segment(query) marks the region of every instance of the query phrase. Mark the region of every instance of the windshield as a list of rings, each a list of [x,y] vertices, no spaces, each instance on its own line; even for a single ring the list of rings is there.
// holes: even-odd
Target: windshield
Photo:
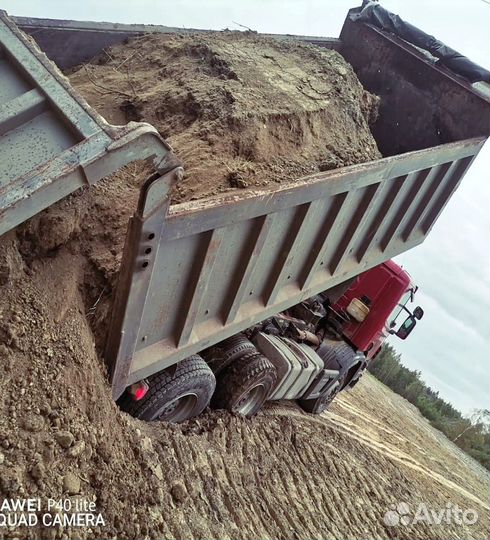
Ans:
[[[390,320],[390,324],[395,323],[401,312],[404,311],[403,308],[410,301],[413,294],[413,292],[411,288],[410,290],[406,291],[393,311],[389,319]]]

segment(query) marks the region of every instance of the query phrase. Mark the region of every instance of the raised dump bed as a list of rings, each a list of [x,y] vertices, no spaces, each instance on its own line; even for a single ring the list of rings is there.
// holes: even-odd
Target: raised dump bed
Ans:
[[[373,127],[374,137],[385,158],[311,175],[272,190],[249,190],[169,206],[168,191],[181,173],[179,168],[171,165],[145,184],[128,232],[106,354],[110,366],[114,398],[120,397],[126,386],[159,371],[313,295],[333,287],[366,270],[423,242],[488,136],[490,123],[488,101],[465,80],[429,61],[420,51],[399,39],[363,22],[354,22],[347,17],[339,40],[302,38],[339,51],[353,67],[365,88],[381,97],[380,117]],[[92,55],[109,44],[146,31],[145,27],[106,26],[101,24],[28,20],[17,21],[45,45],[49,56],[67,68],[82,59],[67,58],[64,37],[76,40],[78,51],[90,42]],[[74,100],[99,127],[104,122],[77,96]],[[175,30],[149,26],[151,32]]]
[[[157,170],[165,170],[168,166],[167,158],[171,156],[168,146],[152,126],[143,124],[121,127],[111,126],[74,93],[68,82],[39,49],[21,33],[4,12],[0,10],[0,235],[84,185],[90,185],[135,159],[151,159]]]

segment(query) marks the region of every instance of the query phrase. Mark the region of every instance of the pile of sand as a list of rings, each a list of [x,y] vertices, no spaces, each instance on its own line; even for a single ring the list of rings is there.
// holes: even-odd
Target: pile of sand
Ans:
[[[364,90],[350,66],[338,52],[292,41],[278,41],[251,33],[223,32],[196,34],[146,36],[113,48],[71,74],[70,81],[96,110],[113,124],[124,124],[129,120],[149,122],[157,128],[183,162],[186,175],[173,194],[173,202],[179,202],[199,198],[236,188],[287,182],[308,174],[381,158],[368,124],[377,118],[378,98]]]
[[[0,526],[0,538],[224,539],[381,538],[487,537],[488,512],[457,487],[464,476],[471,486],[488,483],[488,477],[478,476],[449,455],[439,440],[432,441],[404,409],[391,402],[387,393],[363,381],[352,391],[360,407],[335,408],[329,419],[305,415],[291,403],[271,405],[251,421],[216,410],[180,425],[140,422],[120,412],[112,400],[102,353],[128,219],[134,210],[141,182],[149,172],[138,162],[55,205],[0,238],[0,499],[48,498],[69,501],[93,501],[106,526],[53,528]],[[111,122],[125,123],[127,119],[143,119],[154,123],[172,144],[186,166],[188,176],[173,196],[177,202],[241,186],[287,181],[307,172],[380,157],[368,128],[368,119],[375,115],[376,99],[364,92],[351,69],[338,54],[295,43],[279,43],[248,34],[223,33],[216,36],[149,36],[110,50],[94,64],[73,74],[72,81]],[[464,508],[478,508],[481,520],[471,529],[452,524],[389,527],[382,518],[391,504],[403,501],[415,506],[423,501],[442,509],[449,499]],[[453,479],[452,484],[438,482],[436,477]]]

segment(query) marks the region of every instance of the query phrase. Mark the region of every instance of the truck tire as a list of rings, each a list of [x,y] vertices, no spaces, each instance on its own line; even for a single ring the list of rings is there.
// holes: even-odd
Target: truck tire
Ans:
[[[136,418],[147,421],[153,421],[157,420],[171,422],[181,422],[198,415],[208,406],[216,385],[215,376],[204,360],[198,355],[193,355],[178,363],[174,370],[164,370],[153,375],[147,379],[149,390],[141,400],[135,402],[128,394],[124,395],[120,403],[121,408]]]
[[[217,378],[219,373],[227,368],[231,364],[241,356],[250,353],[257,351],[253,343],[242,334],[236,334],[204,352],[203,356]]]
[[[335,383],[336,385],[328,394],[324,394],[315,399],[305,400],[298,400],[298,403],[303,410],[311,414],[320,414],[329,408],[329,407],[335,398],[342,389],[344,385],[344,377],[342,377]]]
[[[338,370],[341,374],[337,381],[336,386],[332,388],[330,392],[322,395],[315,399],[301,399],[297,402],[303,410],[312,414],[320,414],[328,408],[338,394],[343,388],[346,382],[346,376],[350,366],[352,366],[358,355],[348,344],[343,341],[325,339],[321,344],[316,351],[324,362],[324,369]]]
[[[324,369],[335,369],[340,371],[342,368],[348,369],[352,363],[357,353],[344,341],[325,339],[316,350],[317,354],[321,357],[324,362]]]
[[[212,407],[216,409],[225,409],[240,415],[250,417],[257,413],[272,391],[276,378],[276,370],[272,363],[266,358],[256,351],[242,356],[221,372],[217,379],[216,391],[211,401]]]

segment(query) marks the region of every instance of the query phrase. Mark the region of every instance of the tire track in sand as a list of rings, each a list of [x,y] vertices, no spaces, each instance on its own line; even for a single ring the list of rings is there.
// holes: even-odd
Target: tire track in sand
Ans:
[[[303,421],[314,423],[326,428],[329,424],[347,435],[390,459],[408,467],[424,475],[429,477],[466,498],[474,502],[486,510],[490,512],[490,506],[472,493],[441,475],[425,467],[409,455],[399,450],[395,450],[362,434],[354,423],[347,420],[331,412],[325,413],[317,417],[305,413],[296,405],[288,404],[284,406],[275,402],[272,406],[264,410],[263,414],[268,415],[273,415],[294,416],[301,417]]]

